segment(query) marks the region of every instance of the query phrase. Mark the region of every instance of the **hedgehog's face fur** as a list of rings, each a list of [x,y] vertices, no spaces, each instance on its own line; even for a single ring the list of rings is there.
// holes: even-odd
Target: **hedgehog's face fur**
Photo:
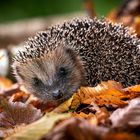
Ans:
[[[83,68],[82,63],[78,57],[74,52],[72,49],[64,47],[58,47],[58,48],[52,51],[44,56],[40,58],[36,58],[29,60],[24,64],[15,61],[13,64],[14,74],[15,72],[18,81],[25,86],[28,91],[38,97],[45,101],[50,101],[61,102],[71,97],[72,94],[77,91],[77,90],[80,86],[85,85],[85,78],[84,73],[85,73]]]

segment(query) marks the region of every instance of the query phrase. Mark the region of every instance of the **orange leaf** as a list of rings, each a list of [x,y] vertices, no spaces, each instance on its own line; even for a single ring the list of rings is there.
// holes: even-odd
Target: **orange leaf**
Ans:
[[[0,77],[0,88],[5,89],[7,89],[12,86],[12,81],[6,78],[2,77]]]
[[[11,100],[14,102],[18,101],[19,103],[19,101],[24,102],[28,99],[30,95],[22,91],[18,92],[12,95]]]
[[[138,138],[134,135],[126,133],[122,133],[124,132],[120,133],[112,134],[108,134],[101,140],[137,140],[140,138]]]
[[[75,117],[88,119],[92,118],[96,118],[94,114],[92,113],[87,114],[83,112],[80,112],[79,114],[75,112],[71,114],[73,115],[71,116]]]
[[[122,107],[126,105],[128,103],[123,99],[127,100],[125,99],[129,100],[134,98],[138,96],[139,94],[140,89],[140,85],[135,86],[124,89],[123,88],[121,84],[117,82],[113,81],[106,81],[108,82],[103,82],[95,87],[81,87],[76,94],[73,95],[73,99],[72,101],[71,108],[74,108],[80,104],[91,104],[93,102],[100,106],[106,106],[110,105],[116,107]]]
[[[124,89],[126,91],[130,93],[131,95],[131,92],[140,93],[140,85],[134,85],[136,86],[132,86]]]

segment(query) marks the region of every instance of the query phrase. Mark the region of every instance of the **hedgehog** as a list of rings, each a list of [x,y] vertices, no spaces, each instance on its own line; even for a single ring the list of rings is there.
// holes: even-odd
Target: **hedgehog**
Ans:
[[[139,84],[140,82],[140,41],[137,37],[135,33],[131,31],[128,27],[124,27],[123,25],[111,22],[104,18],[99,19],[97,18],[89,19],[91,18],[83,18],[81,19],[74,19],[51,27],[44,31],[38,32],[33,38],[29,38],[24,47],[24,50],[20,51],[15,55],[13,65],[12,63],[13,70],[18,82],[24,85],[27,90],[28,91],[36,96],[41,100],[50,102],[59,103],[64,101],[71,97],[79,88],[81,86],[95,86],[102,81],[113,80],[121,83],[125,87],[132,85]]]

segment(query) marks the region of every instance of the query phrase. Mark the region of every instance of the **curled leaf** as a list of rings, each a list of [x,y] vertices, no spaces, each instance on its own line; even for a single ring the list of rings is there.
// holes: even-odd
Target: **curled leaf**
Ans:
[[[111,114],[110,119],[112,123],[112,127],[122,128],[126,128],[126,129],[130,128],[134,128],[138,126],[140,126],[140,98],[136,98],[136,99],[131,100],[129,104],[129,105],[124,108],[120,109],[118,109],[112,113],[112,116]]]
[[[12,95],[11,100],[14,102],[24,102],[28,100],[26,99],[28,99],[30,95],[22,91],[20,91]]]
[[[66,101],[58,106],[58,107],[53,110],[53,112],[58,113],[60,113],[68,111],[72,101],[73,97],[72,97]]]
[[[129,94],[136,93],[140,93],[140,85],[134,85],[136,86],[132,86],[124,89],[124,91],[131,93]]]
[[[1,102],[2,107],[3,111],[0,114],[0,127],[8,128],[12,128],[18,125],[24,124],[28,124],[33,122],[40,118],[42,116],[41,111],[37,109],[30,105],[27,105],[23,103],[19,102],[13,102],[9,101],[9,102],[4,99]]]
[[[80,104],[91,104],[93,102],[100,106],[108,106],[110,105],[116,108],[117,107],[125,107],[123,106],[127,105],[126,99],[129,100],[134,98],[138,96],[139,96],[139,92],[136,91],[136,87],[123,89],[122,85],[120,83],[113,81],[106,81],[108,82],[103,82],[95,87],[81,87],[76,94],[73,95],[73,99],[71,104],[71,108],[75,108]],[[139,87],[139,85],[136,86]]]

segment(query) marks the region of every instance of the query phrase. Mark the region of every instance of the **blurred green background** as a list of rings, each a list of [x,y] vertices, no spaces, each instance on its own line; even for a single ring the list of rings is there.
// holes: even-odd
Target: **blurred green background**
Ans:
[[[83,4],[84,4],[83,1],[85,0],[0,0],[0,22],[6,22],[15,20],[19,19],[23,19],[27,18],[44,16],[60,14],[65,13],[75,12],[78,11],[83,11],[85,10]],[[107,14],[110,10],[118,5],[122,0],[94,0],[95,9],[98,14],[98,15],[103,16]]]

